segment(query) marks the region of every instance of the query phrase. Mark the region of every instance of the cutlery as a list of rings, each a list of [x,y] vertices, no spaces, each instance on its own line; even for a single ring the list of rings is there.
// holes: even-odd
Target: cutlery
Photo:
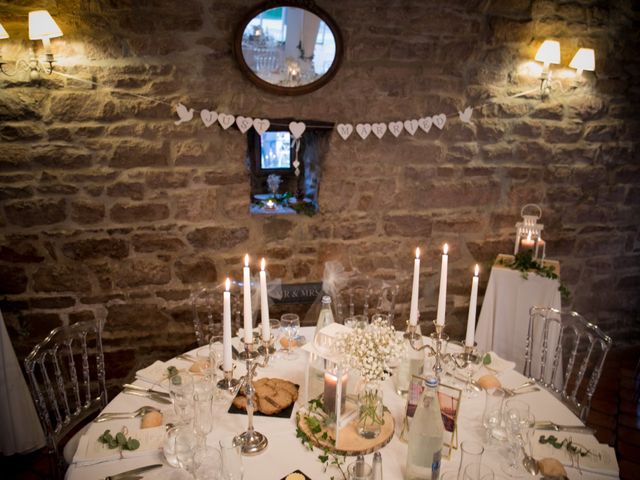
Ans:
[[[113,475],[105,477],[105,480],[126,480],[124,479],[130,480],[139,479],[143,477],[134,475],[145,472],[157,468],[162,467],[162,464],[154,464],[150,465],[133,469]]]
[[[186,353],[182,353],[184,354],[177,355],[176,358],[188,361],[195,362],[196,360],[194,357]]]
[[[581,425],[559,425],[549,421],[539,421],[534,424],[534,428],[538,430],[546,430],[559,431],[579,433],[589,433],[593,434],[594,430],[589,427]]]
[[[137,390],[131,390],[125,388],[122,393],[140,396],[148,398],[160,403],[167,404],[172,404],[172,402],[169,398],[153,393],[142,392]]]
[[[445,372],[446,374],[447,375],[457,380],[466,384],[468,381],[468,379],[451,373],[449,372]],[[474,380],[473,379],[470,383],[471,387],[475,390],[479,392],[482,391],[482,387]]]
[[[144,415],[150,412],[156,412],[160,411],[156,408],[151,406],[143,406],[133,412],[111,412],[103,413],[97,416],[94,420],[94,422],[99,423],[104,421],[116,419],[133,418]]]
[[[158,395],[169,398],[170,394],[169,393],[151,389],[148,389],[134,385],[130,384],[124,384],[123,387],[127,389],[140,391],[142,392],[146,392],[146,393]]]
[[[510,397],[522,394],[525,394],[539,391],[541,389],[538,387],[530,387],[523,390],[519,390],[517,391],[509,389],[503,387],[502,389],[505,393],[507,397]]]
[[[531,456],[527,454],[525,450],[524,445],[521,445],[523,456],[522,464],[526,471],[535,476],[539,474],[539,468],[537,460]]]

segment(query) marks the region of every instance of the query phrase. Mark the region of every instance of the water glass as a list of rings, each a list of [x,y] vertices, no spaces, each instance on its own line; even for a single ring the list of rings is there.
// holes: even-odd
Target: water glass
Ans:
[[[347,471],[349,480],[372,480],[373,476],[373,468],[362,459],[359,459],[354,462],[348,465]]]
[[[287,340],[286,357],[289,360],[294,360],[298,355],[294,353],[293,347],[300,325],[299,315],[291,313],[282,314],[280,322],[283,332]]]
[[[280,320],[271,318],[270,321],[270,328],[271,334],[273,338],[273,346],[275,349],[275,353],[272,354],[272,358],[276,359],[281,358],[282,355],[279,348],[281,346],[280,342],[282,335],[281,324]]]
[[[197,480],[220,480],[221,462],[221,455],[219,450],[209,446],[204,446],[206,447],[197,450],[195,457],[195,463],[196,465],[194,475]]]
[[[175,426],[168,429],[165,433],[163,445],[163,451],[165,458],[170,466],[175,467],[179,467],[178,461],[175,448],[176,438],[180,430],[186,427]]]
[[[354,315],[349,317],[345,318],[344,325],[351,328],[356,329],[365,329],[368,324],[368,317],[365,315]]]
[[[224,353],[223,338],[222,336],[212,336],[209,343],[209,351],[211,359],[215,366],[215,376],[217,377],[218,373],[221,369],[223,364],[223,357]]]
[[[178,464],[184,470],[193,475],[196,469],[196,464],[195,459],[198,448],[198,440],[194,432],[188,428],[181,428],[178,432],[175,438],[175,452]]]
[[[485,392],[485,406],[483,414],[483,424],[486,434],[486,442],[491,442],[492,438],[501,441],[506,440],[506,435],[504,430],[501,426],[502,420],[502,408],[505,395],[503,390],[499,389],[487,389]]]
[[[494,473],[492,469],[486,465],[476,462],[468,465],[465,469],[463,475],[463,480],[494,480]]]
[[[234,437],[228,437],[219,441],[222,464],[222,480],[243,480],[243,466],[242,462],[241,449],[240,445],[236,443]]]
[[[457,480],[464,480],[464,472],[467,466],[471,464],[480,464],[484,450],[484,446],[480,443],[467,440],[461,443],[461,459],[457,475]]]
[[[196,360],[196,364],[198,368],[199,372],[208,377],[212,380],[215,379],[216,371],[216,362],[214,357],[212,357],[209,346],[205,346],[200,348],[195,352]]]
[[[194,392],[193,377],[187,370],[181,370],[174,375],[162,381],[162,387],[170,392],[171,398],[173,402],[175,412],[181,424],[190,424],[193,418],[193,394]]]

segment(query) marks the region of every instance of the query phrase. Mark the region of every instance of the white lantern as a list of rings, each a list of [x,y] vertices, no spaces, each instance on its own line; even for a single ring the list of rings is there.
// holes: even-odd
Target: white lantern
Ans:
[[[527,204],[521,208],[521,214],[523,221],[516,223],[516,236],[514,250],[514,255],[520,251],[531,250],[533,258],[537,260],[539,258],[544,260],[545,252],[545,245],[541,235],[544,225],[538,222],[542,215],[542,211],[539,205],[533,204]]]

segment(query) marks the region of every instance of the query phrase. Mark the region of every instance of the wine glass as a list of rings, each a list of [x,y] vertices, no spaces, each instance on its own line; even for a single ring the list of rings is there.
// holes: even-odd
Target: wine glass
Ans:
[[[282,357],[281,352],[279,348],[282,335],[281,324],[280,320],[271,318],[270,321],[270,328],[271,334],[273,338],[273,346],[276,352],[272,356],[273,359],[278,359]]]
[[[505,434],[501,426],[502,418],[502,409],[505,396],[503,389],[487,389],[485,392],[485,406],[482,419],[486,434],[485,441],[490,444],[493,439],[504,440]]]
[[[163,380],[161,384],[164,389],[169,391],[174,407],[175,412],[178,417],[180,424],[190,424],[193,418],[193,404],[194,380],[192,375],[187,370],[179,370],[177,373]]]
[[[233,437],[226,437],[219,441],[220,450],[222,462],[222,480],[243,480],[243,466],[240,446]]]
[[[463,475],[463,480],[494,480],[494,472],[489,466],[476,462],[468,465],[465,469]]]
[[[526,426],[530,415],[529,409],[529,405],[519,400],[510,400],[505,403],[503,418],[508,441],[509,453],[508,465],[503,465],[503,471],[508,475],[512,477],[517,477],[525,471],[521,468],[520,457],[520,452],[523,445],[522,440],[523,430],[523,426]]]
[[[482,360],[484,355],[478,350],[474,350],[471,354],[466,357],[465,367],[464,368],[467,380],[465,384],[465,391],[467,398],[473,398],[477,397],[479,393],[477,388],[472,385],[473,377],[478,371],[482,365]]]
[[[293,348],[296,337],[297,337],[300,324],[299,315],[292,313],[286,313],[281,316],[281,327],[287,339],[286,358],[288,360],[294,360],[298,355],[294,352]]]
[[[194,431],[198,437],[201,448],[205,448],[206,444],[206,437],[211,431],[213,427],[213,406],[214,386],[208,378],[204,378],[200,381],[195,383],[194,392]]]

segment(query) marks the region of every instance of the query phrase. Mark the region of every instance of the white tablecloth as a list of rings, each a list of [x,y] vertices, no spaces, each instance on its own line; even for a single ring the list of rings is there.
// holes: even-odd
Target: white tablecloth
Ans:
[[[277,480],[299,468],[313,480],[328,479],[332,476],[341,478],[336,470],[330,469],[325,473],[317,457],[320,451],[309,452],[295,436],[295,412],[290,419],[282,419],[263,417],[254,417],[255,429],[267,436],[269,444],[266,450],[257,456],[243,458],[245,474],[244,480]],[[402,478],[406,461],[407,445],[399,440],[398,435],[405,406],[404,400],[394,393],[390,378],[384,384],[384,402],[394,416],[396,423],[396,434],[390,443],[381,450],[383,460],[384,478],[388,480],[398,480]],[[96,479],[152,463],[164,462],[161,451],[148,456],[108,462],[90,466],[71,465],[67,473],[66,480],[83,480]],[[581,425],[578,419],[563,405],[545,390],[518,397],[528,403],[538,420],[548,420],[561,424]],[[471,399],[463,399],[459,413],[460,425],[458,432],[460,442],[470,438],[480,442],[484,434],[481,419],[484,406],[484,395]],[[225,409],[220,409],[214,430],[207,438],[208,445],[216,445],[220,438],[240,433],[246,429],[246,415],[227,414]],[[279,360],[266,369],[259,369],[259,376],[285,378],[302,385],[304,377],[304,357],[297,361]],[[150,399],[118,394],[104,411],[131,411],[145,404],[154,405]],[[497,478],[510,478],[503,474],[500,466],[507,461],[502,447],[487,450],[482,460],[494,468]],[[166,466],[159,470],[155,470],[143,475],[150,479],[187,478],[177,476],[176,470]],[[499,374],[504,385],[513,387],[521,383],[525,378],[514,370]],[[460,450],[456,449],[449,460],[443,460],[442,472],[456,470],[460,459]],[[582,476],[576,471],[569,468],[569,478],[574,479],[601,478],[587,473]],[[313,328],[302,329],[307,338],[311,338]],[[371,463],[373,455],[367,455],[366,460]],[[180,361],[175,359],[175,365],[180,368]],[[354,458],[348,458],[346,462],[352,462]],[[163,409],[168,407],[155,404]]]
[[[12,455],[16,453],[25,453],[45,446],[45,437],[29,390],[21,370],[7,331],[1,311],[0,313],[0,424],[2,428],[0,438],[0,452],[4,455]]]
[[[521,272],[498,265],[493,265],[478,321],[475,338],[480,351],[493,351],[503,358],[516,362],[516,370],[522,373],[524,366],[526,341],[529,323],[529,311],[532,306],[561,308],[559,281],[545,278],[533,273],[529,274],[527,279],[523,278]],[[555,348],[558,332],[556,325],[551,325],[549,349]],[[535,374],[537,362],[533,363]],[[551,354],[548,368],[553,358]]]

